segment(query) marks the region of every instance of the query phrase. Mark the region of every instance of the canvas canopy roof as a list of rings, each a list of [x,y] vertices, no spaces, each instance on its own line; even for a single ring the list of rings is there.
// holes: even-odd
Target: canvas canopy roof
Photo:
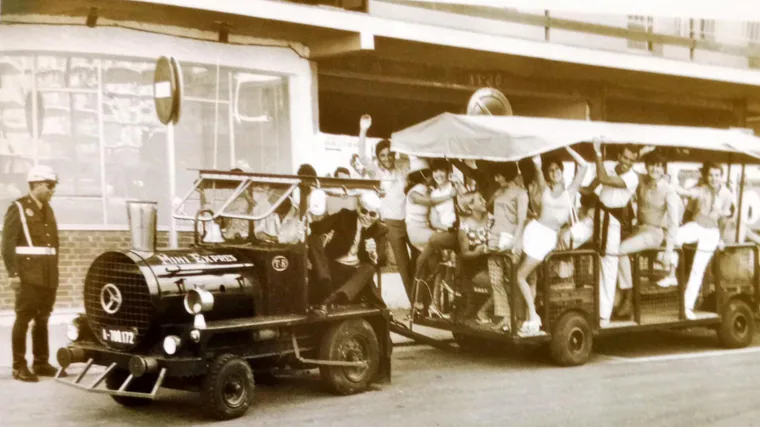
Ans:
[[[748,161],[757,162],[760,157],[760,139],[739,129],[724,129],[697,127],[653,125],[562,119],[509,116],[472,116],[445,113],[392,134],[392,150],[416,157],[471,159],[497,161],[516,161],[583,142],[591,142],[595,137],[603,138],[605,144],[634,144],[735,153],[753,157]]]

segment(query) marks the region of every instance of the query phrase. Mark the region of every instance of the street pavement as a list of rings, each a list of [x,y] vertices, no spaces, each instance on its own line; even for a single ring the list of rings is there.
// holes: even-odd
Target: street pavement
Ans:
[[[234,426],[383,426],[678,426],[760,426],[760,362],[760,337],[749,349],[722,350],[713,331],[696,329],[682,332],[649,332],[610,337],[595,342],[594,354],[588,364],[574,368],[554,367],[543,347],[504,348],[485,354],[441,350],[417,344],[394,334],[393,374],[391,383],[374,386],[367,393],[343,397],[332,396],[323,390],[317,370],[282,377],[273,385],[257,385],[255,403],[243,418],[220,423],[207,419],[201,410],[197,394],[162,389],[152,406],[136,409],[124,408],[112,401],[110,396],[79,391],[46,378],[36,385],[12,381],[9,368],[0,366],[0,426],[80,426],[84,425],[115,426],[161,425],[165,427],[214,424]],[[52,352],[65,343],[65,321],[73,314],[63,312],[56,317],[51,346]],[[404,314],[403,296],[392,279],[384,282],[384,293],[400,302],[392,303],[397,318]],[[0,317],[0,340],[9,344],[9,319]],[[424,328],[414,329],[440,339],[450,339],[450,333]],[[84,378],[90,383],[99,372],[94,370]],[[79,373],[80,365],[69,368],[69,374]],[[4,345],[3,353],[10,353],[9,345]]]
[[[399,340],[394,350],[392,383],[380,385],[363,394],[339,397],[324,393],[316,371],[281,377],[275,385],[257,385],[255,403],[244,417],[219,425],[296,426],[622,426],[760,426],[759,383],[760,372],[758,339],[752,348],[729,351],[720,349],[714,334],[696,331],[645,333],[608,339],[597,343],[594,356],[587,365],[574,368],[552,367],[543,348],[507,348],[485,355],[440,350]],[[145,425],[182,426],[211,424],[199,408],[197,393],[160,390],[157,402],[147,408],[129,409],[117,405],[106,395],[84,393],[46,379],[34,385],[10,380],[9,372],[0,373],[0,426],[52,425],[61,426],[98,425],[102,426]],[[76,374],[81,368],[71,367],[70,374]],[[92,381],[94,373],[85,377]]]

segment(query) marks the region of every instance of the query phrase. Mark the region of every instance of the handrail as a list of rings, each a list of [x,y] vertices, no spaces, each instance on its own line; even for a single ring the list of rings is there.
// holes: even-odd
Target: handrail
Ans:
[[[550,10],[546,10],[543,14],[533,14],[510,10],[501,9],[497,7],[467,5],[465,11],[462,5],[453,5],[442,3],[429,3],[406,0],[373,0],[380,2],[432,10],[477,18],[483,18],[509,22],[517,24],[542,27],[546,29],[546,40],[549,41],[549,29],[555,29],[569,31],[650,43],[685,47],[691,50],[696,49],[746,57],[760,57],[760,47],[751,44],[744,46],[733,44],[728,44],[677,35],[667,34],[644,30],[625,28],[573,20],[553,17]]]

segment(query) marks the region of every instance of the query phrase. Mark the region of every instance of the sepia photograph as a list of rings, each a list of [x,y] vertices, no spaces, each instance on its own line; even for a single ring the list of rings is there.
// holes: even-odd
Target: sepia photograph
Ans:
[[[0,0],[0,391],[0,426],[266,426],[637,427],[760,426],[760,181],[760,6],[741,1],[503,0]]]

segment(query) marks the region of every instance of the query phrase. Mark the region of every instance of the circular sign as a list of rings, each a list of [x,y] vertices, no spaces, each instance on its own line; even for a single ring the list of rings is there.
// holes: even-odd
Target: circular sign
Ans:
[[[482,115],[509,116],[513,115],[512,109],[510,104],[506,97],[498,90],[493,88],[480,88],[470,98],[468,103],[467,110],[467,115]]]
[[[114,284],[108,283],[101,289],[100,296],[100,300],[101,306],[106,313],[111,314],[115,314],[120,308],[122,304],[123,298],[121,293],[118,287]]]
[[[272,268],[276,271],[280,272],[285,271],[288,267],[289,263],[287,258],[283,256],[275,256],[272,260]]]
[[[181,69],[179,62],[176,58],[172,57],[170,59],[174,73],[175,73],[175,79],[177,83],[176,94],[174,98],[174,114],[173,121],[176,125],[180,118],[182,98],[183,98],[183,81]]]
[[[162,56],[157,60],[154,76],[154,98],[157,115],[162,124],[168,124],[176,119],[179,102],[179,83],[177,78],[176,61],[174,58],[169,58]]]

